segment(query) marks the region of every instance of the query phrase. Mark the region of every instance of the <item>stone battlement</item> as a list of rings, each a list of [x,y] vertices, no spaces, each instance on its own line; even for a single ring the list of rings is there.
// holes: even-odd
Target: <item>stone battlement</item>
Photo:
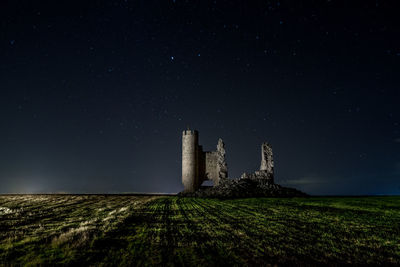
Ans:
[[[198,131],[196,130],[184,130],[182,134],[185,135],[198,135]]]

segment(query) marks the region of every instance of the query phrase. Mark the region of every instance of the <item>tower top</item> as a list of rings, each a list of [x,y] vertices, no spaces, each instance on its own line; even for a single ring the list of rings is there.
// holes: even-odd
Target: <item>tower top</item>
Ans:
[[[198,135],[198,131],[196,130],[190,130],[188,127],[188,129],[183,131],[183,135]]]

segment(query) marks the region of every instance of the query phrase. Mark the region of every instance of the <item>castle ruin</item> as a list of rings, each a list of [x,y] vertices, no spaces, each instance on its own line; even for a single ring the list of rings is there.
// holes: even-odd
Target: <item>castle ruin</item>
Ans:
[[[203,151],[202,145],[199,145],[198,131],[194,130],[184,130],[182,137],[182,184],[183,182],[185,192],[193,192],[197,190],[205,180],[209,180],[213,181],[214,185],[218,185],[222,179],[226,179],[228,176],[227,169],[227,165],[225,161],[225,148],[222,139],[218,139],[217,150],[215,151]]]
[[[204,152],[202,147],[199,143],[199,135],[197,130],[184,130],[182,137],[182,182],[184,186],[184,192],[194,192],[199,189],[202,183],[206,180],[210,180],[217,186],[228,178],[228,174],[227,165],[225,159],[225,149],[222,139],[218,139],[217,150],[215,151],[208,151]],[[269,184],[274,184],[274,165],[272,147],[267,143],[263,143],[261,147],[261,163],[260,170],[250,174],[244,173],[241,177],[241,179],[261,180]]]

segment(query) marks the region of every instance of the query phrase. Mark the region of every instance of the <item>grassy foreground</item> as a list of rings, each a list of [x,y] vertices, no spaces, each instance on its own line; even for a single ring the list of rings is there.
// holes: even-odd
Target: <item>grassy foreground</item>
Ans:
[[[280,265],[371,264],[400,265],[400,197],[320,198],[299,198],[289,199],[269,198],[225,200],[150,196],[76,195],[21,195],[17,196],[0,196],[0,265],[50,264],[121,265],[258,265],[276,264]]]

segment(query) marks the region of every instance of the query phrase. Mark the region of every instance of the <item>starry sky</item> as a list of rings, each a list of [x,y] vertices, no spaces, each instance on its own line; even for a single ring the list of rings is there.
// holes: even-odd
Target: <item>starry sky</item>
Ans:
[[[229,177],[234,178],[260,167],[260,144],[269,141],[274,149],[276,182],[316,195],[400,194],[400,26],[395,1],[341,1],[337,0],[319,1],[278,0],[264,1],[195,1],[188,0],[96,1],[0,1],[0,193],[53,193],[58,192],[81,193],[177,192],[183,189],[181,182],[181,132],[188,127],[199,130],[201,143],[205,150],[213,150],[220,136],[226,144]]]

